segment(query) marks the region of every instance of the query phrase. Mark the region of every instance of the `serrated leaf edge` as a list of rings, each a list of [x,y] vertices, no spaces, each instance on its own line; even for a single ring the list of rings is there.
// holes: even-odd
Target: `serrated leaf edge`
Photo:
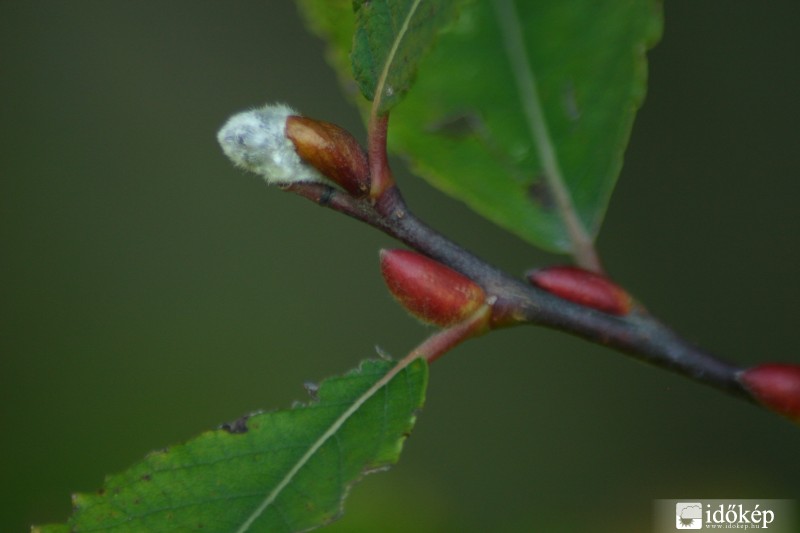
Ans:
[[[243,523],[236,531],[236,533],[246,533],[252,525],[280,495],[298,473],[314,455],[344,424],[364,404],[399,373],[421,357],[414,352],[400,361],[366,391],[354,401],[352,405],[342,413],[320,437],[312,443],[303,455],[292,467],[283,478]]]

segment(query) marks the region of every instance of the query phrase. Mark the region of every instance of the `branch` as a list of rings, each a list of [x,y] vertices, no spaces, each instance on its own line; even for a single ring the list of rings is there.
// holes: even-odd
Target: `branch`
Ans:
[[[451,304],[456,303],[455,315],[461,323],[455,325],[441,316],[431,322],[452,327],[435,335],[425,347],[430,362],[467,338],[489,329],[524,324],[541,325],[554,328],[627,353],[640,360],[678,373],[741,398],[753,401],[800,422],[800,365],[768,364],[746,369],[722,361],[687,342],[650,315],[640,306],[630,307],[630,300],[623,290],[601,276],[580,269],[576,275],[564,269],[531,272],[531,286],[503,272],[459,246],[425,224],[408,209],[393,179],[386,152],[388,114],[378,114],[375,105],[370,117],[368,155],[351,135],[335,125],[297,116],[288,106],[269,106],[235,115],[219,132],[218,141],[235,164],[263,175],[268,183],[275,183],[322,205],[372,225],[435,261],[422,274],[428,281],[423,292],[437,293],[440,287],[451,287],[447,281],[431,282],[430,273],[440,267],[467,278],[465,283],[480,294],[484,311],[482,315],[466,316],[462,294],[438,311],[453,311]],[[408,291],[397,285],[401,301],[408,295],[410,303],[418,300],[416,289]],[[587,296],[592,293],[611,297],[612,308]],[[424,310],[426,304],[420,307],[423,317],[437,318]],[[577,288],[582,285],[595,287],[593,291]],[[599,270],[599,261],[588,261],[592,266]],[[341,189],[329,185],[335,182]]]
[[[614,316],[564,300],[519,280],[496,268],[463,248],[428,226],[410,211],[396,187],[389,188],[374,204],[367,200],[355,198],[342,191],[322,184],[294,183],[285,188],[319,204],[366,223],[474,280],[491,296],[495,297],[492,319],[494,328],[525,324],[540,325],[557,329],[626,353],[637,359],[677,373],[745,400],[754,401],[751,395],[736,378],[743,369],[719,359],[684,340],[645,311],[638,309],[625,316]]]

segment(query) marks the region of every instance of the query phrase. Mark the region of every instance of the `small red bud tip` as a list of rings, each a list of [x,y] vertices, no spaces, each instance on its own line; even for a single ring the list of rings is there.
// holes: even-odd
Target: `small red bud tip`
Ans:
[[[800,365],[784,364],[764,364],[741,372],[738,378],[742,384],[760,404],[795,421],[800,424]]]
[[[357,141],[350,133],[337,125],[300,116],[293,115],[286,118],[285,134],[293,143],[300,158],[315,168],[326,177],[339,185],[351,194],[357,197],[365,196],[370,190],[369,165],[366,155]]]
[[[530,283],[557,296],[603,312],[615,315],[625,315],[630,311],[633,301],[628,293],[605,276],[576,267],[570,266],[556,266],[531,271],[526,275]]]
[[[487,300],[483,289],[470,279],[438,262],[412,251],[394,249],[380,251],[381,271],[390,291],[409,312],[421,320],[444,327],[463,321],[477,310]]]

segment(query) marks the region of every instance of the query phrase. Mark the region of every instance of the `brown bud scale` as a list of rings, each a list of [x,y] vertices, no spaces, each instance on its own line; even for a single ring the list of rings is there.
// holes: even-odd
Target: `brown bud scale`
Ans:
[[[380,251],[381,271],[390,291],[409,312],[421,320],[444,327],[463,321],[476,311],[486,301],[486,296],[482,288],[470,279],[434,260],[412,251],[395,249]]]
[[[606,313],[617,315],[625,315],[630,311],[633,301],[628,293],[605,276],[573,266],[554,266],[529,272],[526,277],[534,285],[557,296]]]
[[[300,116],[292,115],[286,119],[285,134],[293,142],[296,151],[302,160],[314,167],[321,173],[353,195],[359,197],[367,195],[370,188],[369,167],[367,156],[355,138],[348,132],[337,125]]]

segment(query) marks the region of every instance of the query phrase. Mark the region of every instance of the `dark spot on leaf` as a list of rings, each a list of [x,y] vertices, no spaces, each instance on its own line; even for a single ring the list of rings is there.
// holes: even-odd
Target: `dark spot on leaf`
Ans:
[[[140,477],[140,480],[145,481],[147,481],[146,482],[151,480],[151,475],[149,474],[145,474]]]
[[[445,117],[428,125],[425,129],[427,132],[440,134],[452,138],[462,138],[473,135],[481,130],[481,123],[479,118],[473,113],[463,113]]]
[[[551,210],[555,207],[555,203],[548,186],[545,182],[544,176],[538,176],[534,182],[528,186],[527,191],[528,196],[531,201],[540,207],[546,210]]]
[[[106,492],[104,488],[102,488],[97,490],[97,494],[100,496],[103,496],[105,493]]]
[[[567,118],[574,122],[578,121],[581,116],[581,112],[577,102],[575,88],[572,82],[568,82],[565,87],[562,94],[562,104]]]
[[[221,424],[220,429],[224,430],[232,434],[242,434],[248,432],[247,422],[250,417],[249,414],[241,417],[232,422]]]

